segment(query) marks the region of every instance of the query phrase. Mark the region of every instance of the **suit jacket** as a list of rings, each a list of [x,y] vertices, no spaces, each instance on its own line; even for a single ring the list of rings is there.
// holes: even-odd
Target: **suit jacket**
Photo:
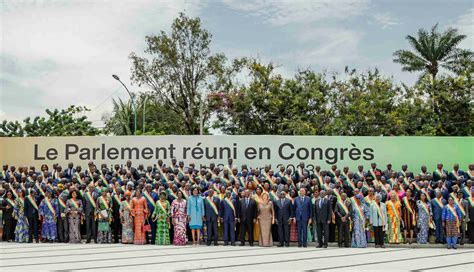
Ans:
[[[225,221],[231,221],[233,222],[238,215],[237,212],[238,202],[235,197],[230,198],[230,199],[234,207],[234,209],[224,200],[221,201],[219,208],[219,216]],[[235,212],[234,214],[234,210],[235,208]]]
[[[77,171],[73,168],[72,169],[66,168],[63,172],[65,178],[70,179],[68,180],[72,179],[72,176],[73,178],[75,172]]]
[[[38,217],[38,211],[33,205],[28,198],[25,198],[25,214],[27,218],[29,218]],[[41,198],[36,197],[34,200],[37,206],[38,208],[41,201]]]
[[[293,204],[294,208],[294,216],[297,221],[307,221],[312,217],[313,209],[313,208],[311,204],[311,200],[306,196],[302,198],[300,197],[296,197]]]
[[[278,223],[279,224],[286,222],[288,222],[289,219],[294,217],[293,209],[293,205],[289,199],[285,198],[283,198],[283,202],[279,199],[275,201],[274,202],[275,216]]]
[[[329,199],[325,198],[319,198],[314,204],[314,217],[318,223],[325,223],[330,220],[331,220],[332,214],[332,207],[331,202]]]
[[[251,198],[249,198],[249,202],[247,206],[247,203],[246,198],[244,198],[240,200],[238,211],[239,209],[238,215],[241,222],[250,221],[252,221],[257,218],[257,206],[255,201]]]
[[[207,196],[206,199],[203,199],[204,205],[204,214],[206,218],[206,220],[216,221],[218,218],[219,214],[220,200],[219,198],[214,196],[212,202],[216,205],[218,214],[216,214],[214,210],[208,202]]]
[[[87,198],[86,196],[86,192],[88,191],[84,191],[83,197],[83,201],[84,213],[86,216],[90,216],[94,215],[95,211],[95,209]],[[94,204],[96,202],[98,195],[94,192],[91,193],[91,194],[94,200]]]

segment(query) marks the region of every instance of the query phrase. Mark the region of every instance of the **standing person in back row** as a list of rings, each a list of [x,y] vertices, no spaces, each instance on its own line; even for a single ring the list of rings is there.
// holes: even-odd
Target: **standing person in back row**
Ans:
[[[240,200],[238,208],[238,214],[239,218],[238,219],[240,223],[240,238],[241,242],[240,246],[245,246],[245,235],[247,231],[247,233],[250,246],[253,246],[254,241],[253,234],[253,225],[256,221],[257,213],[257,208],[255,200],[250,197],[250,193],[247,188],[243,194],[244,198]]]
[[[308,225],[311,224],[313,210],[312,209],[311,201],[306,195],[306,189],[301,187],[299,191],[300,195],[295,198],[294,205],[294,220],[296,220],[298,233],[298,247],[307,247],[307,240]]]

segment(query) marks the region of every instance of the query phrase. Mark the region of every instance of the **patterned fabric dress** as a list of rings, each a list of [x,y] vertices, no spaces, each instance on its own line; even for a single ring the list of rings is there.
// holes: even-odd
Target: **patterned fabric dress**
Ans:
[[[144,245],[146,242],[145,235],[145,231],[144,233],[143,228],[145,221],[146,216],[147,218],[147,206],[145,198],[140,196],[140,198],[134,197],[132,200],[132,214],[134,217],[134,244],[140,245]]]
[[[83,214],[82,201],[81,201],[77,199],[74,201],[70,198],[66,203],[66,212],[68,220],[69,236],[69,243],[80,243],[81,241],[80,224],[81,226],[81,215]]]
[[[397,244],[403,242],[403,238],[402,238],[400,225],[401,211],[401,203],[398,201],[394,202],[390,200],[391,201],[387,201],[386,205],[387,209],[388,225],[388,243]]]
[[[111,209],[112,202],[111,198],[107,196],[105,197],[101,196],[96,199],[96,204],[98,208],[96,212],[97,214],[98,227],[97,230],[97,242],[100,244],[108,243],[112,243],[112,237],[111,233],[110,222],[112,214],[112,207]],[[105,217],[101,216],[104,212],[108,215]]]
[[[27,219],[25,213],[24,204],[24,200],[20,199],[22,198],[17,198],[15,201],[16,206],[14,206],[14,213],[17,220],[17,224],[15,230],[15,242],[27,242],[29,237],[28,234],[28,224]]]
[[[425,244],[428,242],[429,226],[429,221],[432,213],[431,209],[431,205],[428,203],[424,203],[418,199],[417,203],[418,211],[418,219],[417,223],[419,228],[419,232],[417,234],[417,243],[420,244]]]
[[[131,215],[131,201],[128,201],[124,200],[121,205],[120,208],[120,214],[122,222],[122,233],[121,240],[123,244],[132,244],[134,240],[134,228],[133,230],[134,225],[133,218]]]
[[[164,202],[160,202],[160,200],[156,201],[156,206],[153,214],[153,218],[157,217],[156,222],[157,222],[156,235],[155,244],[158,245],[170,245],[170,241],[169,228],[168,220],[170,215],[170,205],[168,201],[166,199]]]
[[[367,238],[365,224],[367,219],[369,215],[369,209],[364,203],[360,203],[357,209],[355,202],[353,202],[351,208],[351,213],[353,227],[352,230],[352,242],[351,246],[355,248],[363,248],[367,247]],[[363,219],[359,214],[360,213],[363,215]]]
[[[51,204],[52,210],[48,206],[48,201],[45,197],[41,202],[39,206],[39,212],[43,219],[42,226],[41,234],[42,238],[50,240],[55,240],[57,237],[57,228],[56,223],[57,219],[57,215],[59,211],[58,208],[57,200],[55,199],[50,200],[49,203]]]
[[[402,217],[404,224],[404,230],[409,231],[410,231],[414,230],[415,224],[414,225],[416,211],[416,204],[412,197],[409,201],[406,197],[402,200]],[[414,214],[413,215],[407,207],[406,201],[407,203],[408,201],[411,210]]]
[[[187,241],[186,228],[187,219],[186,206],[186,202],[185,200],[177,201],[179,200],[174,200],[171,205],[171,214],[174,224],[174,235],[173,244],[176,245],[186,245]]]

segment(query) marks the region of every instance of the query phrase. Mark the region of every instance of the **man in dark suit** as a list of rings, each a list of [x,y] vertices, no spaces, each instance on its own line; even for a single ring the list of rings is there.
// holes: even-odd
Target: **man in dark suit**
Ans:
[[[320,192],[320,198],[314,204],[314,214],[315,212],[314,218],[318,221],[316,222],[317,226],[318,244],[317,248],[321,248],[322,247],[327,248],[329,236],[329,223],[331,222],[332,214],[332,208],[330,200],[326,198],[326,193],[324,190]],[[322,237],[324,232],[324,238]]]
[[[29,194],[26,198],[24,204],[25,202],[25,214],[28,220],[28,236],[29,238],[28,243],[32,243],[33,238],[33,236],[37,244],[38,242],[39,244],[39,213],[38,209],[39,203],[37,196],[36,190],[32,189],[31,189]]]
[[[94,191],[94,186],[91,182],[88,187],[84,192],[83,202],[84,212],[86,224],[86,243],[90,243],[92,237],[96,243],[96,223],[95,219],[96,219],[95,215],[97,195]],[[87,183],[89,177],[85,177],[86,183]]]
[[[75,172],[76,172],[74,168],[74,164],[71,162],[68,163],[68,169],[67,167],[64,171],[64,177],[70,180],[71,180]]]
[[[238,207],[238,214],[239,218],[238,219],[240,223],[240,232],[241,246],[245,246],[245,234],[247,230],[250,246],[253,246],[253,225],[256,221],[257,213],[257,209],[256,202],[250,197],[250,193],[247,189],[243,192],[244,198],[240,200]]]
[[[283,191],[279,193],[279,199],[274,202],[276,222],[278,227],[278,231],[279,243],[278,247],[289,247],[290,225],[290,220],[294,217],[293,210],[293,206],[290,200],[285,197],[285,193]]]
[[[227,190],[225,198],[221,203],[219,210],[219,216],[221,221],[224,225],[224,246],[227,246],[229,242],[229,235],[230,237],[231,245],[235,247],[235,223],[237,216],[238,196],[232,197],[231,195],[231,191]]]
[[[307,247],[307,237],[308,225],[311,224],[312,210],[311,200],[306,196],[306,188],[301,188],[299,192],[301,194],[295,198],[294,205],[294,220],[296,220],[297,227],[298,233],[298,247]]]
[[[214,240],[214,245],[217,246],[218,244],[218,235],[217,231],[218,225],[219,213],[220,199],[214,196],[214,190],[209,188],[208,192],[208,196],[204,200],[204,211],[207,229],[207,246],[211,246],[212,240]]]

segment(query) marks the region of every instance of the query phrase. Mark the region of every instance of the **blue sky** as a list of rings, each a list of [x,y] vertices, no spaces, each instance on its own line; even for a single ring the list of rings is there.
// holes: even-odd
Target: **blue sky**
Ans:
[[[257,57],[263,62],[272,62],[279,65],[278,71],[289,78],[299,69],[309,68],[316,71],[343,72],[345,65],[363,71],[377,66],[385,76],[393,76],[396,80],[412,84],[418,75],[400,71],[400,66],[392,62],[392,54],[395,50],[409,47],[404,37],[408,34],[415,34],[419,28],[429,28],[437,22],[442,29],[453,27],[470,36],[460,46],[474,50],[474,2],[467,0],[293,0],[259,1],[215,0],[193,1],[186,0],[164,1],[126,0],[106,1],[16,1],[2,0],[0,6],[0,119],[21,120],[28,116],[42,115],[45,108],[64,108],[72,104],[83,105],[93,109],[88,115],[95,125],[102,126],[101,116],[111,110],[113,97],[127,99],[127,94],[110,75],[116,73],[130,86],[130,63],[128,56],[132,51],[141,54],[145,46],[144,37],[162,30],[168,31],[171,23],[181,10],[192,16],[199,16],[204,27],[213,34],[212,48],[214,53],[223,52],[230,58],[247,56]],[[138,86],[131,86],[132,90],[138,91]]]

